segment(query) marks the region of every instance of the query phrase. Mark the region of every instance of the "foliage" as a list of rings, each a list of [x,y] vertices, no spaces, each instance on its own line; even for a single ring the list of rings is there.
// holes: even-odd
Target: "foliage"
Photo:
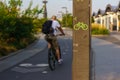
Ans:
[[[6,2],[4,2],[0,1],[0,53],[5,54],[8,52],[15,51],[17,50],[25,47],[29,44],[35,40],[34,34],[40,32],[40,29],[42,24],[44,20],[45,19],[38,19],[38,17],[40,13],[38,8],[38,4],[35,8],[31,8],[32,4],[32,0],[30,3],[27,9],[23,11],[21,11],[22,0],[9,0],[9,2],[7,5]]]
[[[95,21],[93,15],[91,18],[91,22],[94,23]]]
[[[41,32],[42,24],[47,20],[44,18],[38,19],[34,18],[33,20],[33,24],[34,28],[33,31],[35,34]]]
[[[102,25],[102,26],[99,24],[94,24],[93,22],[92,27],[92,32],[91,30],[93,36],[94,35],[108,35],[109,34],[109,30],[107,29],[106,28],[106,27]]]
[[[62,19],[63,18],[61,23],[63,27],[67,27],[72,28],[73,26],[73,18],[71,14],[67,14],[63,15]]]

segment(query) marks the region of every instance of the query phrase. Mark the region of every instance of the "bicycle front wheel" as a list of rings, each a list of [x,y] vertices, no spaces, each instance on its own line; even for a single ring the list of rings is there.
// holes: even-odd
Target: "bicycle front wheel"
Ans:
[[[56,61],[55,55],[55,51],[54,51],[50,48],[48,52],[48,61],[49,67],[52,71],[55,70],[55,59]]]

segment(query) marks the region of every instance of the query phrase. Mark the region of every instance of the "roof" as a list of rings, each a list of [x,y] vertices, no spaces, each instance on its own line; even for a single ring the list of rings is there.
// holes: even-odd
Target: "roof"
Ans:
[[[96,14],[94,11],[93,16],[104,15],[108,13],[106,12],[116,12],[120,11],[120,1],[119,4],[116,6],[112,6],[114,5],[108,4],[105,9],[106,10],[103,10],[99,9]]]
[[[115,6],[108,4],[106,7],[105,13],[106,12],[116,12],[118,7],[119,6]]]

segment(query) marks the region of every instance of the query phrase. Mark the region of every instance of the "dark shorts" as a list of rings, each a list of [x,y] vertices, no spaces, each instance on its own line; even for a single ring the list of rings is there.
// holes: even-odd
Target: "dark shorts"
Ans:
[[[59,43],[58,45],[57,37],[53,35],[49,34],[45,36],[45,40],[49,43],[52,44],[55,49],[58,48],[59,48]]]

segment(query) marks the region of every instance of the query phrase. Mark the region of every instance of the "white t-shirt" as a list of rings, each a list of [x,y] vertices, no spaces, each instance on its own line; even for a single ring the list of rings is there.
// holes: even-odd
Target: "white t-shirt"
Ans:
[[[52,23],[52,27],[54,30],[54,35],[58,34],[57,33],[57,28],[61,26],[60,25],[58,21],[56,20],[52,20],[53,22]]]

